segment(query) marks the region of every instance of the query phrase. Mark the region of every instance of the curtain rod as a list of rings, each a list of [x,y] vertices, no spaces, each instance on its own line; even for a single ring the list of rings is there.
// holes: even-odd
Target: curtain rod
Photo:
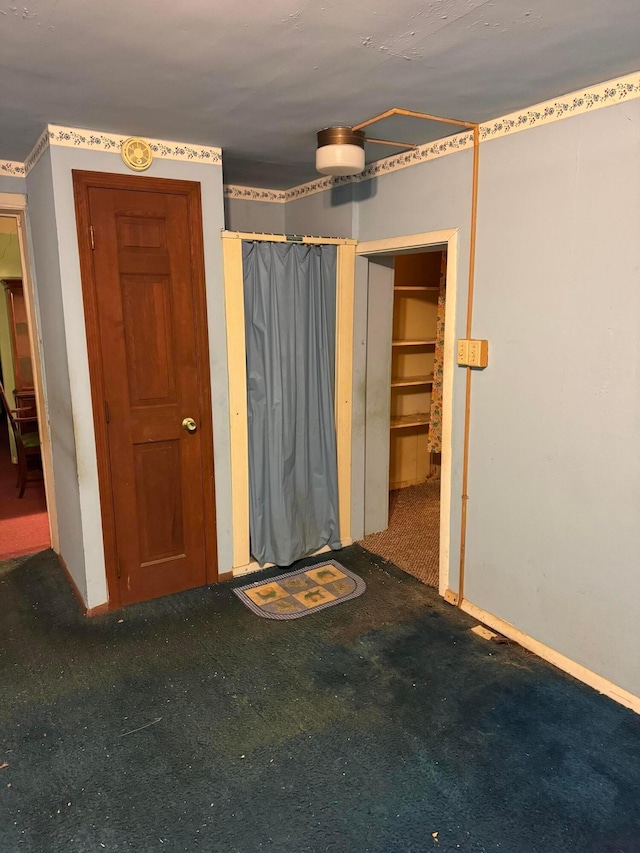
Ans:
[[[341,238],[306,235],[287,234],[268,232],[247,232],[233,231],[222,229],[221,233],[223,238],[231,239],[285,242],[294,242],[303,243],[308,242],[339,245],[355,245],[357,241],[351,238]]]

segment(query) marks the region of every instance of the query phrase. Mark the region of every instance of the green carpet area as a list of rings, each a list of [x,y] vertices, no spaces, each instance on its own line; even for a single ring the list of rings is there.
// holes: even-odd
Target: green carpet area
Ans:
[[[640,849],[640,718],[513,645],[492,643],[469,633],[474,621],[443,603],[431,589],[356,546],[341,551],[337,558],[367,582],[364,596],[293,622],[258,619],[234,597],[231,584],[196,590],[88,620],[82,616],[51,551],[34,557],[0,576],[3,651],[0,672],[0,765],[0,850],[99,853],[103,851],[158,851],[382,853],[501,851],[505,853],[638,853]]]

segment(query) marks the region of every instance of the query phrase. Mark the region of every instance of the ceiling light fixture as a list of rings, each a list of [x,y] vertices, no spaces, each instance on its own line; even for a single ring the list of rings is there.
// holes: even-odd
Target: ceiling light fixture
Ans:
[[[323,174],[335,176],[345,176],[357,174],[363,171],[365,164],[365,154],[364,149],[365,135],[362,130],[355,130],[350,127],[339,126],[326,128],[317,132],[316,170]]]
[[[317,132],[316,170],[320,173],[333,176],[348,176],[361,173],[365,167],[365,142],[397,148],[414,149],[418,147],[416,144],[369,137],[365,135],[363,128],[395,115],[410,117],[449,124],[472,130],[474,134],[474,142],[478,132],[478,124],[397,108],[393,108],[353,127],[339,126],[325,128]]]

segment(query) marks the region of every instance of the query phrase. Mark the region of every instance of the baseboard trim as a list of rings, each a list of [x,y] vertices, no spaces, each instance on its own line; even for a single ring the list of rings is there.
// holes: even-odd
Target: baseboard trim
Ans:
[[[640,697],[633,694],[553,649],[524,633],[511,624],[473,604],[464,598],[459,608],[466,613],[495,631],[514,641],[543,659],[602,694],[640,715]],[[447,590],[451,595],[457,599],[457,594]],[[449,601],[446,593],[445,600]]]
[[[85,616],[89,618],[95,616],[108,612],[111,610],[109,602],[105,602],[92,608],[85,608]]]
[[[458,593],[455,592],[449,589],[444,591],[443,597],[446,602],[456,607],[458,603]]]
[[[227,572],[218,574],[217,583],[225,582],[233,579],[234,575],[233,571],[229,571]]]

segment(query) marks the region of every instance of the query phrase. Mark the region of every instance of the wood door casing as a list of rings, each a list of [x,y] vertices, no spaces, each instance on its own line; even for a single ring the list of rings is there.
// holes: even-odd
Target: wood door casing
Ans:
[[[73,171],[87,332],[110,607],[115,607],[164,595],[217,580],[212,428],[200,194],[199,183]],[[193,417],[199,428],[192,435],[181,427],[185,417]]]

